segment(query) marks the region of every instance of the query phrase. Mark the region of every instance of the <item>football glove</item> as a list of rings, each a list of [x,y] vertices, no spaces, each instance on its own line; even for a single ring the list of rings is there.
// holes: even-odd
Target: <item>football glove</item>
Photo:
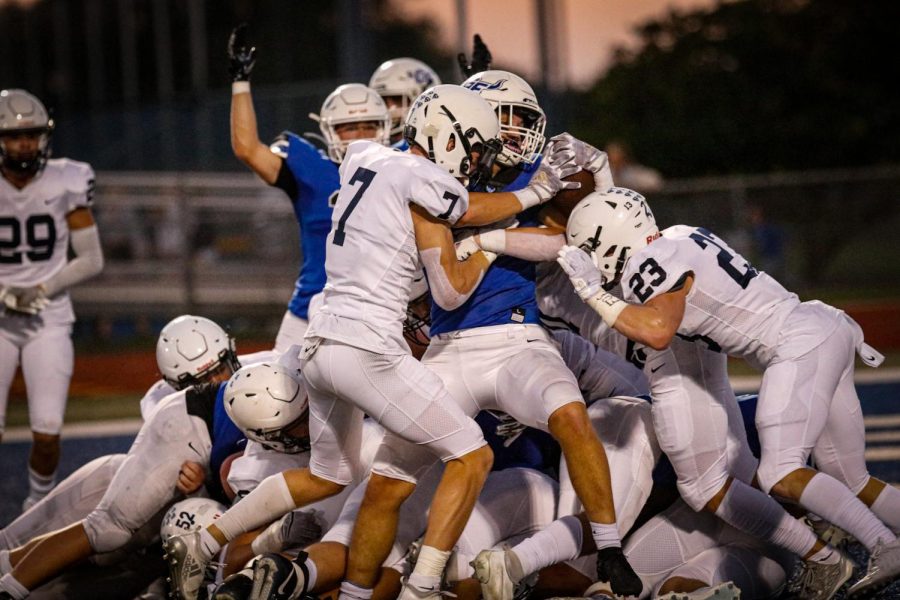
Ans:
[[[457,59],[461,70],[465,78],[467,78],[476,73],[488,70],[491,66],[492,56],[489,50],[482,40],[479,34],[475,33],[473,40],[473,45],[472,60],[470,63],[464,53],[459,53]]]
[[[38,285],[36,286],[25,287],[7,286],[0,289],[0,296],[7,310],[30,315],[35,315],[42,311],[49,304],[49,300],[46,298],[43,286]]]
[[[589,255],[581,249],[576,247],[567,245],[562,247],[559,252],[557,261],[568,276],[579,296],[585,302],[603,291],[604,278]]]
[[[242,81],[249,81],[253,69],[256,61],[256,48],[251,46],[247,38],[247,23],[241,23],[232,30],[228,42],[227,51],[230,63],[229,70],[233,82]]]
[[[613,185],[612,177],[606,153],[576,138],[568,133],[563,133],[551,138],[547,145],[546,153],[548,162],[558,168],[566,166],[574,166],[586,170],[594,175],[596,190],[606,190]]]

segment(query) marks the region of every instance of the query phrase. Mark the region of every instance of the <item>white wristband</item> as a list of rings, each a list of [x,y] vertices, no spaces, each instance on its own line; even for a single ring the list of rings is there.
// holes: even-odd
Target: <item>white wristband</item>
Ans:
[[[483,250],[497,254],[504,254],[506,247],[506,229],[497,229],[478,234],[479,245]]]
[[[512,192],[517,198],[522,206],[522,210],[527,210],[527,209],[542,203],[541,199],[537,192],[527,187],[520,190],[517,190]]]
[[[609,327],[613,327],[620,314],[628,305],[626,302],[607,292],[603,291],[587,300],[587,304],[595,310]]]
[[[243,93],[250,93],[250,81],[236,81],[232,83],[232,95],[235,95]]]

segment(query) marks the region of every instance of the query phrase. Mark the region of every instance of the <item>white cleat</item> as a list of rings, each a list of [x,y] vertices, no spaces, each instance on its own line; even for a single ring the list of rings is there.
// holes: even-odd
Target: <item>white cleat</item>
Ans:
[[[165,552],[165,559],[169,572],[170,593],[173,598],[181,600],[196,600],[203,582],[206,565],[209,561],[204,557],[200,547],[200,535],[199,530],[182,535],[173,537],[163,544]]]
[[[885,544],[879,541],[870,555],[867,571],[863,577],[848,589],[848,598],[864,598],[876,593],[900,577],[900,538],[889,544]]]
[[[502,550],[482,550],[470,564],[474,569],[476,578],[481,582],[482,595],[487,600],[513,600],[515,584],[508,573],[506,561],[506,552]]]
[[[741,596],[741,591],[733,582],[729,581],[714,586],[701,588],[691,592],[670,592],[658,597],[661,600],[739,600]]]

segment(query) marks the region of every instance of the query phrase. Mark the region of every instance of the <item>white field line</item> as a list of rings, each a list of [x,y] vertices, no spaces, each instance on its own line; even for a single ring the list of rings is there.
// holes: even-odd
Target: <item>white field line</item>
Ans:
[[[117,419],[103,421],[63,424],[62,439],[122,436],[127,435],[133,435],[137,433],[143,423],[142,419]],[[7,430],[3,435],[3,442],[19,442],[31,440],[31,431],[26,427],[15,427]]]

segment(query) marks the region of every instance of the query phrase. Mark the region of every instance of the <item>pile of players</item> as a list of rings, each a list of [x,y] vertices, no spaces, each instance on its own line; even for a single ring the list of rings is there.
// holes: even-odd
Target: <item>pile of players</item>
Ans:
[[[566,133],[545,141],[545,116],[530,85],[513,73],[489,69],[490,55],[478,39],[462,85],[441,85],[432,69],[413,59],[387,61],[366,85],[341,85],[325,101],[317,119],[326,151],[289,132],[268,147],[258,139],[249,81],[257,57],[242,27],[230,39],[233,150],[265,182],[285,190],[297,214],[304,264],[272,353],[238,357],[226,332],[206,318],[184,315],[165,326],[156,349],[162,379],[142,401],[144,425],[127,455],[106,457],[84,466],[0,533],[0,597],[76,597],[108,576],[112,598],[170,592],[179,598],[294,598],[338,592],[343,599],[464,597],[503,600],[526,596],[769,598],[787,590],[798,598],[830,598],[847,588],[853,598],[873,595],[900,576],[900,491],[868,475],[864,459],[864,427],[853,380],[855,354],[874,367],[881,361],[849,316],[819,301],[805,302],[753,267],[708,228],[677,225],[660,231],[644,196],[613,184],[605,154]],[[738,402],[726,377],[727,356],[743,358],[764,372],[760,394]],[[4,317],[32,324],[43,315],[38,299],[16,284]],[[836,545],[836,531],[856,539],[871,555],[864,573]],[[581,185],[570,178],[583,170],[594,186],[574,207],[558,199]],[[153,560],[153,538],[161,519],[166,559]],[[9,134],[0,129],[5,171]],[[166,567],[169,581],[152,583]],[[91,566],[71,568],[91,556]]]

